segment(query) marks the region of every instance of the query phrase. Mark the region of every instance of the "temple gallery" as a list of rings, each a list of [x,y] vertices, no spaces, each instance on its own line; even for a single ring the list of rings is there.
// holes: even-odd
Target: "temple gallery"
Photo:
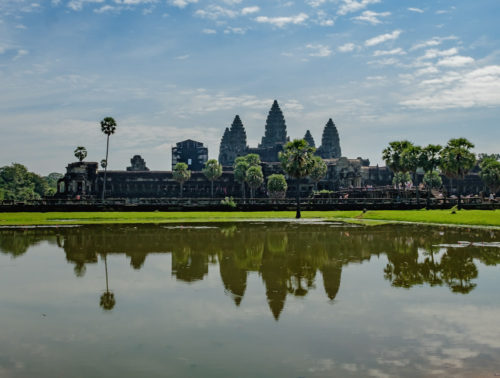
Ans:
[[[222,136],[218,159],[223,168],[222,174],[214,183],[214,196],[219,197],[232,196],[236,198],[242,196],[242,185],[235,180],[233,166],[237,157],[253,154],[259,155],[264,179],[262,186],[255,191],[255,197],[267,197],[266,187],[267,177],[276,173],[284,173],[279,162],[279,153],[290,139],[287,133],[285,117],[276,99],[272,105],[267,117],[264,135],[256,148],[248,146],[244,124],[237,114],[230,127],[226,128]],[[321,157],[327,166],[327,172],[323,179],[317,183],[317,190],[326,190],[333,191],[352,188],[378,187],[392,185],[393,173],[386,167],[372,166],[368,159],[342,157],[339,133],[333,120],[329,118],[324,127],[321,139],[321,143],[318,147],[309,130],[305,131],[304,138],[310,146],[316,147],[316,154]],[[178,197],[180,188],[171,171],[151,171],[140,154],[131,158],[131,165],[124,170],[108,170],[106,176],[106,198],[149,198]],[[201,171],[208,159],[208,148],[201,142],[188,139],[177,143],[172,149],[172,170],[178,162],[186,163],[191,173],[191,178],[182,185],[183,197],[210,197],[211,183]],[[99,163],[82,161],[68,164],[65,175],[58,183],[58,197],[100,198],[104,180],[104,172],[99,169]],[[296,180],[288,180],[288,194],[296,193],[298,185],[302,196],[310,195],[316,185],[309,179],[305,178],[298,184]],[[471,191],[483,186],[480,180],[470,179]]]

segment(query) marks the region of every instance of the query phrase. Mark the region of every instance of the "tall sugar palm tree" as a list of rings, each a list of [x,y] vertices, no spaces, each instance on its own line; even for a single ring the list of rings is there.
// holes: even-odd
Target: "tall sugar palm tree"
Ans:
[[[300,180],[309,175],[314,165],[314,155],[315,148],[309,146],[309,144],[303,139],[296,139],[291,142],[288,142],[279,156],[283,170],[291,177],[295,178],[297,181],[297,187],[296,198],[297,204],[296,217],[298,220],[301,216],[300,207]]]
[[[106,159],[105,157],[106,164],[104,174],[104,178],[102,195],[102,199],[103,201],[105,197],[106,183],[107,169],[108,163],[109,141],[109,137],[115,133],[117,125],[115,120],[111,117],[105,117],[100,123],[102,132],[107,135],[106,154]]]
[[[82,146],[78,146],[74,151],[74,155],[81,163],[87,156],[87,152],[86,148]]]
[[[213,198],[214,195],[213,190],[213,185],[215,180],[219,178],[222,174],[222,167],[218,162],[218,161],[214,159],[211,159],[206,162],[205,166],[202,170],[202,171],[205,176],[211,183],[211,197]]]
[[[401,160],[404,171],[411,173],[413,176],[413,182],[416,188],[416,199],[418,204],[419,200],[418,179],[417,174],[417,170],[421,167],[422,151],[422,147],[414,145],[410,145],[402,151],[401,156]]]
[[[188,166],[186,163],[180,162],[179,161],[174,168],[173,174],[173,178],[180,184],[180,196],[182,199],[183,195],[183,186],[184,182],[189,180],[191,176],[191,171],[189,171]]]
[[[451,139],[441,152],[441,158],[440,167],[442,172],[449,178],[456,178],[458,182],[458,209],[462,209],[461,208],[462,182],[466,175],[474,166],[476,162],[476,157],[474,153],[470,151],[475,146],[471,142],[464,138],[458,138],[456,139]]]

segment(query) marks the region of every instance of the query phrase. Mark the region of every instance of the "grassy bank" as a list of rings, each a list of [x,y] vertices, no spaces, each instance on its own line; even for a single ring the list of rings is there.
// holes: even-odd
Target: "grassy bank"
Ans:
[[[63,225],[88,224],[137,223],[168,223],[191,222],[215,222],[276,219],[294,219],[296,212],[53,212],[49,213],[0,213],[0,225]],[[362,222],[367,221],[367,223],[393,221],[482,226],[493,226],[500,227],[500,210],[462,210],[452,214],[450,210],[391,210],[389,211],[369,211],[365,213],[358,211],[306,211],[302,213],[303,218],[319,218],[327,220],[341,220]]]

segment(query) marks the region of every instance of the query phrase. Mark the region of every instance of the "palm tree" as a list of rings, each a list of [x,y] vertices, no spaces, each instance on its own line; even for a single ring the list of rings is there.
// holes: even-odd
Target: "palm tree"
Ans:
[[[205,166],[202,170],[202,171],[205,176],[211,183],[211,196],[213,199],[213,185],[215,180],[219,178],[222,174],[222,167],[218,162],[218,161],[214,159],[211,159],[206,162]]]
[[[251,166],[247,171],[246,176],[246,180],[248,183],[250,187],[251,191],[251,198],[254,198],[254,194],[255,190],[256,189],[261,186],[264,180],[262,170],[263,169],[259,166]]]
[[[86,148],[82,146],[78,146],[74,151],[74,155],[81,163],[87,156],[87,152]]]
[[[191,176],[191,171],[188,170],[188,166],[186,163],[180,162],[176,164],[176,165],[173,172],[173,177],[180,185],[180,196],[182,199],[183,195],[183,186],[184,182],[189,180]]]
[[[462,182],[466,174],[474,167],[476,160],[475,154],[470,151],[474,146],[471,142],[464,138],[458,138],[456,139],[451,139],[441,152],[441,159],[440,166],[442,171],[447,177],[458,179],[458,209],[461,209]]]
[[[430,198],[431,188],[437,185],[441,186],[438,181],[435,177],[437,175],[440,181],[439,175],[436,171],[440,164],[440,153],[443,146],[430,144],[421,149],[421,155],[420,162],[423,169],[425,173],[424,178],[424,183],[426,184],[427,192],[427,202],[426,204],[427,210],[430,206]]]
[[[105,160],[106,164],[104,174],[104,178],[102,195],[102,199],[103,201],[105,197],[106,183],[107,168],[109,147],[109,139],[110,135],[114,134],[117,126],[116,121],[111,117],[105,117],[100,123],[102,132],[107,135],[106,156]]]
[[[245,188],[246,174],[249,167],[248,163],[245,161],[244,157],[238,157],[235,161],[234,169],[234,173],[235,181],[240,182],[241,184],[242,194],[244,200],[245,198]]]
[[[311,171],[310,176],[315,185],[315,190],[317,190],[318,184],[319,181],[323,179],[326,175],[327,171],[327,166],[326,164],[321,157],[317,156],[314,156],[314,164]]]
[[[404,171],[412,173],[413,177],[413,181],[416,188],[416,195],[417,205],[419,202],[419,196],[418,183],[417,170],[421,165],[422,153],[422,149],[420,146],[410,145],[402,151],[401,156],[401,161]]]
[[[100,300],[100,305],[104,310],[108,311],[113,309],[116,303],[114,296],[114,293],[113,293],[109,291],[108,278],[107,260],[107,256],[105,253],[104,256],[105,269],[106,283],[106,291],[101,295]]]
[[[284,147],[283,151],[280,153],[279,157],[283,169],[289,176],[297,179],[297,190],[296,194],[297,206],[296,217],[298,220],[301,216],[300,209],[300,179],[309,175],[314,165],[314,155],[315,148],[309,146],[307,142],[303,139],[296,139],[291,142],[288,142]]]

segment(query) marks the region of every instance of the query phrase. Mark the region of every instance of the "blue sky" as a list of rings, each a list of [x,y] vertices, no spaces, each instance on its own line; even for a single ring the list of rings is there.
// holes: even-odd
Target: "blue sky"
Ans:
[[[62,172],[79,144],[88,148],[90,161],[99,161],[105,156],[105,137],[100,133],[99,120],[112,115],[118,122],[117,133],[111,138],[110,169],[125,169],[134,154],[141,154],[151,169],[170,170],[172,145],[189,137],[208,145],[210,157],[217,157],[220,138],[236,114],[240,115],[247,131],[249,145],[255,147],[264,133],[265,118],[274,98],[278,100],[284,112],[291,138],[302,137],[308,128],[319,145],[323,127],[331,116],[339,131],[343,156],[369,158],[373,164],[381,163],[381,151],[389,141],[405,138],[419,144],[445,143],[452,137],[467,137],[476,145],[475,152],[500,152],[500,4],[495,0],[301,0],[1,0],[0,7],[0,166],[19,161],[39,173]]]

